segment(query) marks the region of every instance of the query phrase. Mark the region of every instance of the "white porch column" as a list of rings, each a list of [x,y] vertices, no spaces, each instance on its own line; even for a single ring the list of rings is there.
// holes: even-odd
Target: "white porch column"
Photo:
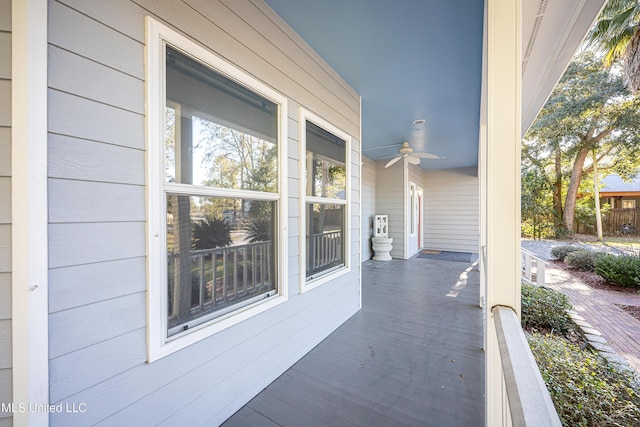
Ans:
[[[503,383],[499,351],[491,308],[498,305],[511,307],[516,313],[520,313],[520,151],[521,125],[521,0],[486,0],[485,5],[485,57],[483,73],[482,129],[486,129],[485,135],[481,136],[480,172],[481,182],[481,245],[485,256],[483,260],[483,276],[485,289],[486,409],[486,426],[511,425]]]
[[[28,411],[29,404],[45,404],[49,403],[48,354],[48,319],[47,158],[47,0],[13,0],[12,5],[12,261],[12,353],[13,401],[15,405],[26,404],[26,410],[13,412],[13,426],[47,426],[49,414],[45,411]]]

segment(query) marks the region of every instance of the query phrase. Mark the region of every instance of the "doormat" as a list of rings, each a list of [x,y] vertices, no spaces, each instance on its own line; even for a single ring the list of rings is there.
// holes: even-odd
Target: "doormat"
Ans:
[[[436,250],[426,249],[421,251],[422,254],[431,254],[436,255],[441,253],[441,251],[440,250]]]
[[[434,260],[442,261],[465,262],[471,262],[478,256],[474,257],[472,253],[462,252],[440,251],[422,250],[417,256],[418,258]],[[436,252],[438,253],[431,253]]]

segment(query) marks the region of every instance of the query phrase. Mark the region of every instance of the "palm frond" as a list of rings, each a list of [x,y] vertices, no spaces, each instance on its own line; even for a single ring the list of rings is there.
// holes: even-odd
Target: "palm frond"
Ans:
[[[617,14],[611,18],[609,26],[609,31],[616,33],[620,31],[625,31],[628,27],[636,25],[634,19],[638,13],[637,6],[628,9],[622,12]]]
[[[622,57],[629,42],[633,34],[633,31],[627,31],[609,39],[609,44],[605,50],[606,53],[603,61],[605,66],[609,67],[616,61]]]
[[[599,42],[606,38],[617,35],[619,32],[624,31],[628,26],[633,26],[637,19],[638,12],[640,12],[640,8],[636,6],[623,9],[611,10],[609,8],[610,3],[604,10],[589,34],[588,39],[592,42]]]
[[[588,45],[597,47],[601,52],[605,53],[604,61],[606,66],[610,66],[614,62],[622,57],[626,47],[634,33],[640,21],[640,3],[636,0],[610,0],[604,9],[600,17],[592,29],[587,39]]]

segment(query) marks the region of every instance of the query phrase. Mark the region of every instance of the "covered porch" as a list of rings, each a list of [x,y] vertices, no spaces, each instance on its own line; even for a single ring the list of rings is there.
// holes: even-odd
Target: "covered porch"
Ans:
[[[520,289],[519,142],[605,0],[563,2],[559,0],[427,2],[360,2],[123,0],[113,9],[98,1],[47,0],[0,0],[2,14],[0,47],[13,53],[0,59],[0,92],[7,101],[0,110],[0,151],[11,154],[0,171],[0,198],[7,207],[0,216],[0,293],[0,387],[0,402],[90,407],[81,413],[3,411],[0,425],[217,425],[239,409],[227,425],[398,425],[556,425],[527,414],[545,414],[544,385],[524,353],[527,346],[518,324]],[[191,198],[208,197],[269,201],[278,217],[271,222],[278,235],[277,297],[230,316],[169,337],[168,283],[169,221],[166,196],[175,193]],[[198,115],[188,115],[181,131],[166,132],[167,112],[176,101],[166,96],[167,48],[189,55],[198,79],[203,69],[211,82],[230,77],[240,86],[235,99],[272,110],[270,138],[278,145],[276,191],[237,190],[221,184],[211,187],[172,182],[165,172],[180,150],[167,150]],[[307,204],[344,205],[343,270],[310,284],[305,271],[313,245],[306,245]],[[321,126],[346,143],[337,161],[345,166],[345,197],[332,200],[306,194],[307,122]],[[455,234],[430,219],[443,219],[474,239],[463,242],[480,255],[479,271],[469,265],[410,258],[420,247],[453,250],[440,244]],[[397,260],[382,264],[369,262],[369,219],[377,213],[390,215]],[[248,278],[247,247],[233,253],[234,275],[222,274],[221,294]],[[417,153],[434,153],[445,158],[418,166],[408,158],[384,168],[406,140]],[[190,284],[200,311],[208,291],[199,262],[213,255],[194,254],[198,269]],[[240,112],[227,123],[243,130],[249,114]],[[376,73],[367,79],[351,79],[367,69]],[[475,228],[458,220],[458,216],[474,217]],[[349,51],[348,41],[362,42]],[[522,391],[521,384],[539,386]]]
[[[362,265],[362,309],[227,421],[224,426],[315,425],[385,425],[484,426],[485,401],[484,396],[484,357],[482,331],[482,311],[478,304],[480,289],[479,271],[476,264],[430,260],[414,257],[408,260],[395,259],[389,262],[366,261]]]

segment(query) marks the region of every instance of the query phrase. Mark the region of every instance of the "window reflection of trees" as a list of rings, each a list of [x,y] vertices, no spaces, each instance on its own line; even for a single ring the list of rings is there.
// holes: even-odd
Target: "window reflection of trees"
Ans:
[[[198,117],[194,117],[200,128],[199,139],[194,141],[194,148],[202,153],[202,168],[205,173],[206,180],[204,185],[226,188],[273,192],[277,192],[277,145],[263,139]]]
[[[345,165],[310,151],[310,155],[314,156],[312,174],[313,192],[309,195],[321,197],[336,198],[345,199],[344,191],[346,187],[346,176]]]
[[[175,182],[175,160],[176,138],[176,112],[174,108],[167,107],[165,110],[165,154],[166,152],[165,161],[165,178],[167,182]]]

